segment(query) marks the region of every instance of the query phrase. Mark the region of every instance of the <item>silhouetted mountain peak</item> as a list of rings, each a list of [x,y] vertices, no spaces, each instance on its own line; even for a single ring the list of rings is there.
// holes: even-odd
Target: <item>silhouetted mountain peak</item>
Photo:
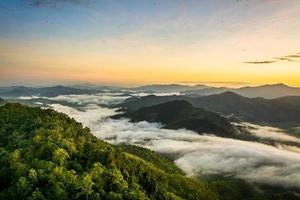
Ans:
[[[279,83],[275,84],[267,84],[260,87],[268,87],[283,88],[290,88],[290,86],[288,86],[282,83]]]
[[[192,104],[187,101],[183,100],[176,100],[172,101],[160,104],[159,106],[164,107],[172,107],[177,108],[178,111],[178,109],[187,108],[192,108]]]

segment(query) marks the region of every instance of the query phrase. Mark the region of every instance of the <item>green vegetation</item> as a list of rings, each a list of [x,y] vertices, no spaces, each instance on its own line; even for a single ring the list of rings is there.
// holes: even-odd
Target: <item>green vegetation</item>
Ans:
[[[5,104],[5,102],[1,97],[0,100],[0,106]]]
[[[194,199],[212,200],[217,199],[250,199],[254,196],[250,187],[242,181],[213,181],[209,182],[197,181],[183,176],[181,171],[169,160],[160,156],[149,150],[134,146],[123,145],[119,146],[113,146],[94,137],[88,128],[83,128],[81,124],[63,114],[50,109],[44,109],[37,107],[29,107],[14,103],[8,103],[0,107],[0,199],[26,199],[30,200],[55,199],[122,199],[126,200],[155,199],[163,200]],[[277,195],[259,198],[260,199],[283,199],[287,197],[291,199],[297,199],[295,195],[282,193],[281,197]]]
[[[171,160],[161,156],[155,153],[155,152],[145,148],[140,147],[133,145],[129,145],[121,144],[123,145],[118,145],[121,147],[122,151],[132,154],[141,158],[145,160],[146,161],[150,162],[156,166],[154,167],[156,167],[169,173],[183,175],[183,173]]]
[[[33,108],[17,104],[10,103],[0,107],[0,167],[0,199],[218,199],[218,195],[205,183],[195,181],[177,174],[170,174],[151,163],[129,153],[122,153],[121,148],[116,148],[94,137],[87,128],[83,128],[82,125],[64,114],[58,113],[50,109]]]

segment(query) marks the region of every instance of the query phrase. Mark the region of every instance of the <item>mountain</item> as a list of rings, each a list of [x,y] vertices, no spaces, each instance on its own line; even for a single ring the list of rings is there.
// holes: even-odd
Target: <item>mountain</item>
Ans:
[[[176,173],[168,173],[159,167],[163,166],[174,165],[166,162],[158,156],[147,156],[148,150],[143,150],[140,154],[141,158],[102,141],[93,136],[88,129],[67,116],[49,109],[34,108],[21,105],[8,103],[0,108],[0,180],[0,199],[200,199],[219,199],[219,195],[209,186],[203,182],[193,180]],[[146,161],[142,157],[146,158],[154,163]]]
[[[180,92],[188,90],[194,90],[208,88],[208,86],[204,85],[198,85],[192,86],[176,84],[167,84],[165,85],[156,84],[152,85],[146,85],[134,88],[132,88],[130,89],[134,91],[145,92]]]
[[[206,96],[192,98],[192,97],[181,96],[165,97],[159,97],[155,96],[132,99],[119,105],[120,106],[130,111],[134,111],[133,107],[135,104],[139,108],[142,106],[146,107],[156,105],[162,102],[166,102],[176,100],[181,100],[183,99],[189,102],[194,106],[199,108],[203,108],[209,111],[218,113],[224,115],[234,116],[246,121],[249,121],[257,123],[265,123],[275,125],[279,125],[300,124],[300,96],[291,96],[278,98],[274,99],[254,98],[247,98],[232,92],[224,92],[224,93]]]
[[[122,88],[114,86],[110,86],[96,85],[88,83],[84,83],[82,84],[70,85],[69,87],[80,89],[98,90],[105,90],[114,91],[118,91],[122,90]]]
[[[39,88],[28,87],[20,86],[12,86],[14,87],[1,88],[0,93],[1,96],[11,98],[15,98],[23,96],[35,96],[50,97],[54,97],[60,95],[80,94],[91,94],[96,92],[100,92],[98,90],[82,89],[68,87],[62,86],[45,87]]]
[[[208,133],[213,134],[224,137],[234,137],[234,129],[228,120],[222,117],[217,114],[198,108],[193,107],[189,102],[182,100],[176,100],[149,107],[142,108],[136,111],[118,115],[114,118],[126,117],[130,118],[134,122],[142,121],[155,122],[159,122],[164,124],[163,128],[170,129],[178,129],[183,128],[194,131],[200,133]]]
[[[30,107],[13,103],[8,103],[0,107],[0,199],[47,199],[51,200],[60,199],[102,199],[106,200],[117,199],[131,200],[148,199],[176,200],[180,199],[195,200],[220,200],[257,199],[266,200],[285,199],[296,200],[300,198],[281,187],[280,193],[272,189],[271,192],[263,193],[256,191],[252,185],[240,180],[222,178],[206,182],[182,176],[182,172],[175,166],[173,162],[144,148],[128,145],[114,146],[98,139],[90,133],[90,130],[66,115],[50,109],[44,109],[37,107]]]
[[[211,111],[221,113],[225,115],[233,115],[237,117],[240,117],[248,121],[259,123],[280,124],[296,124],[300,122],[300,96],[283,97],[275,99],[251,98],[246,98],[231,92],[227,92],[217,95],[213,95],[200,98],[194,101],[193,105],[197,107],[201,107]]]
[[[185,94],[191,95],[192,94],[204,95],[208,95],[219,94],[228,91],[233,92],[242,96],[251,98],[260,97],[264,98],[269,99],[277,98],[287,96],[300,96],[300,88],[296,87],[292,87],[282,84],[275,84],[271,85],[265,85],[253,87],[244,87],[236,89],[228,88],[224,87],[218,88],[207,88],[195,90],[189,90],[182,92]]]
[[[157,97],[159,96],[151,95],[147,95],[149,96],[139,97],[132,97],[119,104],[114,106],[114,107],[119,108],[123,108],[129,111],[134,111],[144,107],[147,107],[156,105],[176,100],[183,100],[190,101],[190,97],[185,96],[181,95],[163,96]]]
[[[287,96],[300,96],[300,88],[296,87],[292,87],[282,84],[275,84],[271,85],[264,85],[256,87],[245,87],[234,90],[232,91],[243,96],[248,97],[254,98],[255,97],[261,97],[269,99],[277,98]]]

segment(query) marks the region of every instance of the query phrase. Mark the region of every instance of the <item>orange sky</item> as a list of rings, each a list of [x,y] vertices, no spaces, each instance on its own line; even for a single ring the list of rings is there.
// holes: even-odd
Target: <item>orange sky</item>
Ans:
[[[152,83],[209,82],[243,82],[251,84],[282,83],[300,87],[300,2],[291,0],[288,4],[281,1],[271,1],[237,2],[228,0],[229,4],[205,1],[201,2],[188,1],[184,4],[174,1],[160,7],[145,5],[107,5],[106,13],[101,13],[96,4],[83,6],[79,5],[63,4],[58,8],[48,6],[35,8],[15,3],[0,3],[0,9],[5,11],[0,17],[0,24],[3,28],[0,32],[0,84],[32,83],[30,84],[84,82],[120,85],[136,85]],[[19,5],[18,9],[12,9],[15,4]],[[210,12],[205,13],[205,5]],[[28,14],[23,19],[21,14]],[[204,13],[199,13],[202,8]],[[9,19],[10,25],[6,26]]]

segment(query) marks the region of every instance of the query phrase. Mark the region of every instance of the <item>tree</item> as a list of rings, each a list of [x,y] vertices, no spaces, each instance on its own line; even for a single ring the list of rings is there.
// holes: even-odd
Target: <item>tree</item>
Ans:
[[[69,155],[66,150],[62,149],[63,148],[59,148],[55,150],[53,156],[53,161],[61,166],[64,166],[65,161],[69,158]]]
[[[91,195],[93,193],[93,189],[92,189],[94,184],[92,180],[92,176],[91,178],[90,174],[87,173],[83,175],[82,179],[79,184],[79,187],[81,191],[79,195],[79,196],[84,195],[87,200],[88,200],[90,194]]]

